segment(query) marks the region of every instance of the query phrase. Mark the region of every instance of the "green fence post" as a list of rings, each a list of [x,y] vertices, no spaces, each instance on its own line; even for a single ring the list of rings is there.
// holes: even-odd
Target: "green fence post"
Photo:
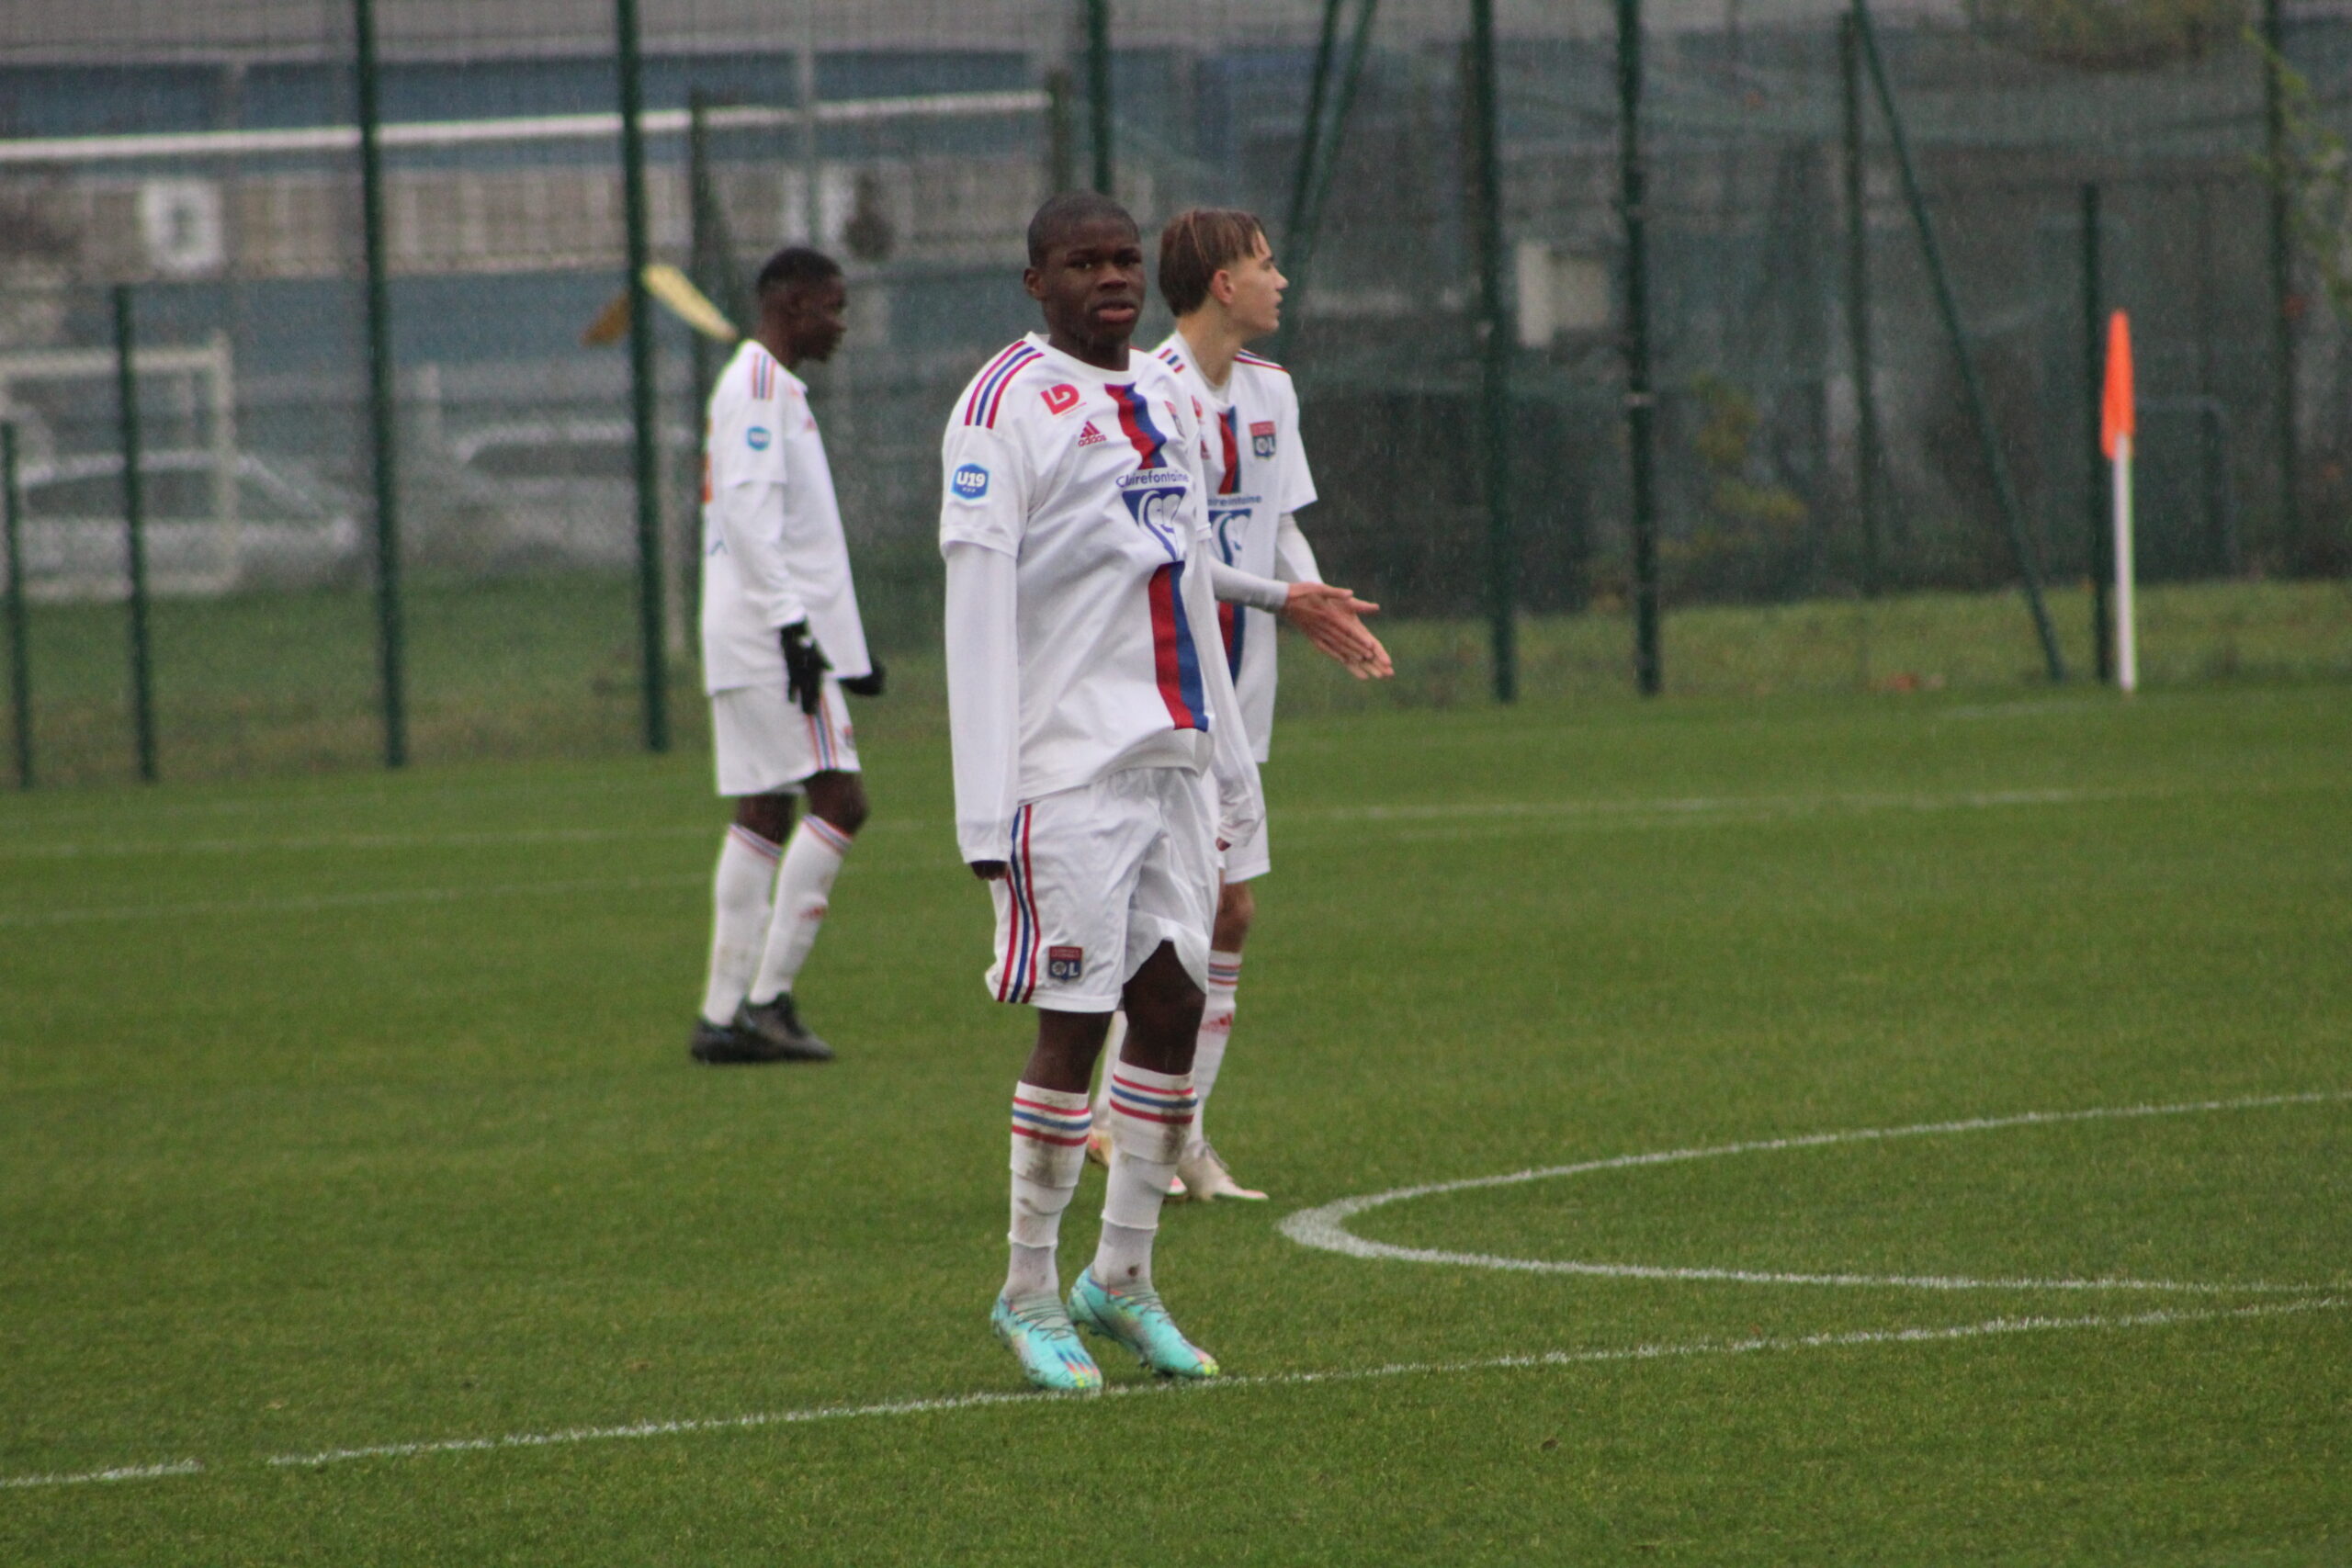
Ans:
[[[1905,130],[1878,47],[1865,0],[1852,0],[1855,28],[1889,132],[1906,201],[1913,217],[1941,321],[1958,360],[1967,401],[2024,587],[2050,679],[2054,682],[2065,680],[2065,663],[2046,608],[2038,564],[1964,331],[1934,229],[1908,149]]]
[[[2266,148],[2269,167],[2268,256],[2270,276],[2277,412],[2274,430],[2280,490],[2278,537],[2284,549],[2298,555],[2303,547],[2297,442],[2298,403],[2294,309],[2291,197],[2285,170],[2284,39],[2280,0],[2263,0],[2261,35],[2267,51],[2264,64]]]
[[[1847,209],[1847,314],[1857,410],[1856,494],[1862,541],[1862,594],[1874,599],[1883,587],[1883,542],[1878,486],[1881,458],[1875,400],[1867,246],[1866,175],[1861,113],[1860,64],[1851,14],[1840,17],[1838,33],[1843,119],[1845,205]]]
[[[690,224],[690,269],[695,282],[732,322],[741,307],[722,242],[717,232],[721,218],[710,175],[707,138],[708,96],[698,86],[689,92],[688,188]],[[689,333],[689,355],[694,394],[693,414],[695,430],[704,430],[707,408],[721,367],[715,343],[698,331]],[[699,611],[701,541],[698,525],[682,532],[684,547],[675,564],[686,592],[689,621]],[[700,467],[690,466],[690,493],[695,499],[689,513],[699,523]],[[728,279],[723,287],[713,287],[722,275]]]
[[[2095,671],[2098,682],[2110,682],[2113,674],[2113,644],[2109,603],[2113,540],[2108,494],[2110,473],[2102,451],[2106,322],[2102,294],[2100,188],[2088,181],[2081,186],[2081,275],[2087,424],[2086,520]]]
[[[129,580],[129,646],[133,729],[139,777],[145,783],[158,778],[153,707],[143,509],[143,491],[132,290],[130,285],[117,285],[112,293],[117,356],[117,381]]]
[[[376,527],[376,593],[380,702],[386,767],[401,768],[407,760],[404,679],[404,645],[399,541],[397,400],[387,267],[373,0],[354,0],[361,163],[368,349],[370,373],[370,410]]]
[[[1073,104],[1074,88],[1069,70],[1058,67],[1048,70],[1044,77],[1046,98],[1046,170],[1048,195],[1072,190],[1076,182],[1076,159]]]
[[[1470,96],[1479,293],[1478,332],[1482,371],[1481,445],[1488,519],[1486,570],[1494,695],[1498,702],[1512,702],[1516,695],[1515,596],[1516,552],[1512,517],[1510,378],[1512,335],[1503,288],[1501,188],[1496,50],[1492,0],[1471,0]]]
[[[1085,12],[1093,188],[1100,194],[1114,195],[1115,164],[1114,160],[1108,0],[1086,0]]]
[[[1645,234],[1645,179],[1639,117],[1643,81],[1641,0],[1616,0],[1620,152],[1620,205],[1625,244],[1623,284],[1627,318],[1623,347],[1626,373],[1624,409],[1629,451],[1637,689],[1645,696],[1657,695],[1662,688],[1655,489],[1655,439]]]
[[[14,753],[19,788],[31,789],[35,784],[28,628],[20,533],[21,513],[17,468],[17,428],[13,423],[0,423],[0,530],[5,536],[5,564],[7,576],[6,613],[10,659]]]
[[[1282,240],[1285,251],[1297,251],[1316,163],[1330,71],[1335,57],[1339,22],[1343,0],[1326,0],[1293,180],[1293,186]]]
[[[639,564],[639,608],[644,737],[647,749],[658,753],[669,750],[660,525],[662,513],[655,348],[655,321],[644,276],[650,258],[649,202],[646,189],[641,67],[636,0],[616,0],[628,276],[636,515]]]

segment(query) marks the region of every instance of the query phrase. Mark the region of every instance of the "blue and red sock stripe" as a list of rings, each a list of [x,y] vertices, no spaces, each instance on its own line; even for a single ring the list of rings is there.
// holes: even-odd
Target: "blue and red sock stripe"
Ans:
[[[1091,1127],[1091,1112],[1083,1105],[1074,1111],[1040,1102],[1016,1093],[1012,1103],[1012,1132],[1051,1145],[1067,1148],[1085,1144]]]
[[[1113,1071],[1110,1102],[1115,1111],[1139,1120],[1165,1125],[1190,1125],[1194,1119],[1197,1106],[1196,1093],[1189,1084],[1178,1090],[1154,1089],[1137,1082],[1114,1067]]]
[[[1148,582],[1148,592],[1152,626],[1157,683],[1174,728],[1207,731],[1205,695],[1198,653],[1182,600],[1181,581],[1185,563],[1176,562],[1159,567]]]
[[[803,817],[802,825],[807,831],[839,855],[846,856],[853,841],[852,837],[838,828],[812,815]]]
[[[779,859],[782,852],[781,847],[768,840],[763,837],[739,823],[730,825],[728,830],[729,836],[744,848],[772,863]]]

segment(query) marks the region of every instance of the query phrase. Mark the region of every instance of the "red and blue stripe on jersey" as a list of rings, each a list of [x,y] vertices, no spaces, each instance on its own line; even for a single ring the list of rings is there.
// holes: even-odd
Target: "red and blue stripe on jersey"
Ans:
[[[750,363],[750,391],[753,400],[765,400],[775,395],[776,362],[763,348],[754,345]]]
[[[1237,353],[1234,363],[1288,374],[1286,368],[1279,363],[1244,350]]]
[[[1238,436],[1238,410],[1228,407],[1219,414],[1218,423],[1222,459],[1222,476],[1216,492],[1220,495],[1233,495],[1240,492],[1240,461]]]
[[[1138,394],[1133,384],[1106,386],[1106,390],[1116,406],[1121,431],[1138,454],[1140,469],[1148,470],[1162,467],[1162,452],[1169,439],[1153,420],[1148,400]]]
[[[1174,728],[1207,731],[1205,697],[1199,656],[1182,602],[1181,581],[1185,563],[1176,562],[1158,567],[1148,584],[1158,687]]]
[[[1012,344],[989,362],[975,380],[963,412],[963,423],[993,429],[1007,389],[1022,369],[1042,357],[1042,352],[1024,340]]]

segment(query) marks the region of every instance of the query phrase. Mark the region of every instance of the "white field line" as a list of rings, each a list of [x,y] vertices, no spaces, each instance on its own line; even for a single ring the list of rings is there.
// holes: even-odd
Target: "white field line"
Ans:
[[[2003,1336],[2064,1331],[2120,1331],[2278,1317],[2352,1307],[2352,1298],[2328,1297],[2222,1310],[2158,1311],[2121,1316],[2002,1317],[1964,1325],[1646,1344],[1621,1348],[1546,1351],[1470,1359],[1391,1363],[1374,1367],[1224,1377],[1204,1384],[1132,1383],[1107,1388],[1099,1398],[1120,1398],[1342,1383],[1410,1376],[1463,1376],[1487,1372],[1898,1345],[1953,1343]],[[1085,1405],[1090,1397],[1033,1392],[984,1392],[970,1394],[812,1407],[777,1412],[378,1445],[272,1456],[262,1462],[278,1468],[320,1468],[356,1461],[559,1447],[833,1421],[936,1414],[1008,1405]],[[196,1473],[204,1467],[190,1460],[180,1464],[77,1475],[29,1476],[0,1481],[0,1486],[23,1487],[82,1484],[98,1481]]]
[[[1348,1221],[1374,1208],[1439,1194],[1502,1187],[1573,1176],[1734,1156],[2030,1126],[2352,1101],[2352,1091],[2320,1091],[2161,1105],[2143,1105],[1967,1119],[1894,1128],[1862,1129],[1622,1156],[1493,1176],[1425,1184],[1341,1200],[1294,1213],[1279,1223],[1279,1233],[1307,1247],[1363,1258],[1597,1277],[1789,1285],[1845,1286],[1934,1290],[2130,1291],[2218,1294],[2258,1292],[2304,1293],[2335,1288],[2326,1284],[2215,1283],[2123,1279],[1982,1279],[1962,1277],[1776,1272],[1524,1258],[1404,1247],[1361,1238],[1348,1229]]]
[[[171,1463],[116,1468],[103,1471],[67,1474],[30,1475],[0,1479],[0,1489],[24,1489],[122,1482],[200,1473],[205,1467],[198,1461],[188,1460]]]

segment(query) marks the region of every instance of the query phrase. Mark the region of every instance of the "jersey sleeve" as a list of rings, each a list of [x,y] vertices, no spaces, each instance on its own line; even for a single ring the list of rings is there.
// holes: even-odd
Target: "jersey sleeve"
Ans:
[[[1281,378],[1283,435],[1273,503],[1278,513],[1294,513],[1314,503],[1317,499],[1299,430],[1299,405],[1295,386],[1287,376]]]
[[[785,413],[779,393],[759,399],[744,389],[727,388],[713,399],[707,451],[714,491],[744,485],[785,484],[786,476],[781,421]]]
[[[1324,581],[1313,553],[1293,513],[1284,512],[1279,520],[1276,545],[1276,576],[1283,583]]]
[[[723,390],[713,401],[707,458],[710,467],[711,508],[720,538],[733,563],[745,594],[765,625],[778,627],[807,619],[807,607],[788,563],[785,547],[784,473],[776,402]]]
[[[943,551],[956,544],[974,544],[1017,558],[1029,511],[1031,484],[1025,455],[1017,435],[976,423],[951,423],[943,442],[943,486],[939,539]]]

